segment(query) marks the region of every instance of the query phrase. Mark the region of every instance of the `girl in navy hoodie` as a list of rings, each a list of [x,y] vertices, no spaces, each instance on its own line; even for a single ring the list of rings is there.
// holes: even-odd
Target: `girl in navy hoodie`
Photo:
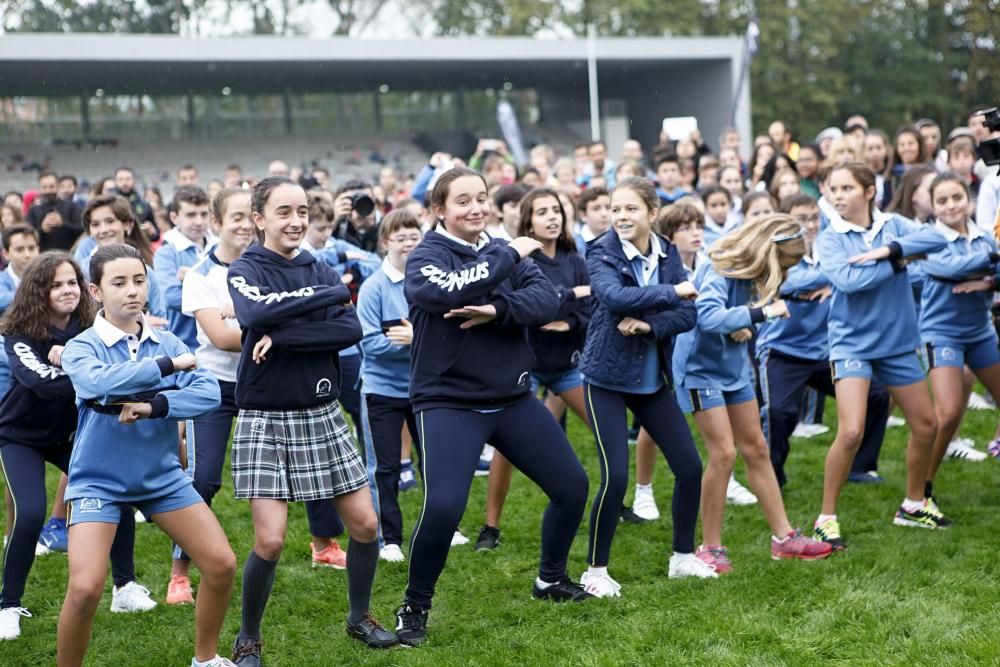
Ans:
[[[480,173],[464,168],[452,168],[440,177],[431,195],[431,207],[439,223],[412,253],[406,264],[405,293],[410,304],[413,329],[410,395],[417,421],[425,493],[423,509],[412,537],[409,577],[405,600],[397,612],[397,631],[401,644],[418,645],[426,638],[426,623],[436,582],[444,567],[452,536],[462,516],[483,443],[487,441],[544,490],[551,500],[543,518],[541,564],[532,595],[557,601],[576,601],[591,597],[567,576],[568,555],[586,502],[588,479],[558,423],[529,390],[534,359],[525,331],[554,321],[559,306],[556,292],[529,256],[543,246],[535,239],[519,237],[508,243],[492,239],[484,232],[490,209],[486,184]]]
[[[694,327],[696,315],[692,299],[698,294],[687,278],[676,247],[651,230],[660,204],[654,188],[648,179],[633,177],[622,180],[611,194],[612,233],[605,234],[590,245],[587,261],[596,300],[581,366],[587,408],[597,444],[602,482],[593,503],[587,559],[590,567],[580,580],[588,592],[600,597],[619,597],[621,587],[607,572],[611,547],[627,485],[629,460],[626,408],[632,411],[663,453],[676,477],[672,511],[674,526],[673,547],[668,576],[716,577],[715,569],[694,557],[694,537],[700,495],[701,461],[674,394],[671,367],[673,336]]]
[[[518,236],[534,238],[542,242],[542,248],[532,253],[531,258],[552,284],[559,299],[559,308],[553,321],[527,332],[536,361],[532,371],[532,393],[536,394],[539,386],[559,397],[557,419],[562,418],[567,405],[584,422],[588,422],[583,393],[583,381],[578,367],[591,311],[589,278],[585,259],[578,252],[568,219],[556,191],[546,188],[535,188],[521,200]],[[498,545],[500,515],[510,486],[512,467],[502,454],[495,454],[490,472],[485,523],[476,544],[476,550],[492,549]]]
[[[346,633],[374,648],[394,646],[397,637],[380,626],[368,610],[378,557],[377,522],[363,464],[337,402],[340,386],[339,351],[360,341],[363,333],[357,316],[349,305],[350,293],[336,272],[300,247],[308,225],[308,203],[304,190],[287,177],[268,177],[259,182],[252,192],[251,213],[259,241],[229,266],[228,279],[234,310],[242,329],[242,350],[237,372],[235,400],[239,409],[233,438],[232,467],[236,497],[250,499],[256,541],[243,569],[242,627],[234,648],[234,661],[240,665],[260,665],[261,622],[285,539],[288,501],[333,500],[351,535],[347,556],[349,612]]]
[[[48,252],[34,260],[22,278],[22,284],[2,323],[4,342],[12,373],[10,388],[0,405],[0,461],[14,501],[13,526],[3,565],[3,586],[0,595],[0,639],[15,639],[20,633],[20,619],[31,615],[20,603],[34,556],[46,509],[45,462],[51,463],[64,472],[68,469],[73,434],[77,425],[77,412],[72,384],[61,366],[62,350],[69,339],[92,324],[95,311],[92,299],[80,289],[85,280],[78,266],[65,252]],[[144,588],[134,582],[133,551],[135,528],[131,512],[122,512],[123,524],[118,531],[111,552],[113,576],[115,583],[112,611],[121,612],[151,609],[155,605]]]

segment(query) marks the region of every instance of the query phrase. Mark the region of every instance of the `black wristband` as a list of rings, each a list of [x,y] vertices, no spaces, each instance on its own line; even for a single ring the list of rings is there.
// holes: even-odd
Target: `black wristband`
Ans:
[[[750,314],[752,323],[756,324],[764,322],[767,318],[764,313],[764,308],[750,308]]]
[[[149,401],[152,408],[152,411],[150,417],[152,419],[163,418],[167,416],[169,412],[169,403],[167,398],[162,394],[158,394]]]
[[[162,377],[166,377],[174,373],[175,369],[171,358],[166,356],[156,358],[155,360],[159,368]]]

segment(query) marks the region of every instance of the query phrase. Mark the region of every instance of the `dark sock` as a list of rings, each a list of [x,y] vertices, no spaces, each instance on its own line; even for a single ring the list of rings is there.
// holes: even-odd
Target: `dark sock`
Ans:
[[[369,608],[372,588],[375,577],[379,551],[377,541],[366,543],[358,542],[351,538],[348,545],[347,556],[347,582],[349,605],[349,621],[353,623],[361,622]]]
[[[924,498],[930,498],[933,494],[933,481],[925,481],[925,487]]]
[[[252,549],[243,569],[242,588],[242,617],[240,637],[244,639],[261,640],[261,621],[273,586],[278,560],[271,561],[264,559],[257,555]]]
[[[134,564],[135,533],[136,529],[134,510],[126,504],[121,511],[120,519],[110,553],[112,577],[115,586],[119,588],[136,579]]]

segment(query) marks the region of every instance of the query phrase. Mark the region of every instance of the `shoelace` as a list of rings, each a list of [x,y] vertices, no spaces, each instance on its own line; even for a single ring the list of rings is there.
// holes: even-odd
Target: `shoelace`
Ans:
[[[141,592],[146,596],[150,596],[150,591],[143,586],[133,581],[119,589],[119,594],[131,594]]]
[[[828,519],[818,525],[818,527],[828,539],[836,539],[840,537],[839,524],[836,520]],[[802,531],[796,531],[799,535]]]
[[[23,617],[29,618],[33,616],[31,612],[27,608],[21,607],[14,607],[1,610],[9,613],[16,614]]]
[[[233,658],[234,662],[246,657],[251,656],[260,657],[262,646],[262,642],[257,640],[237,645],[234,649]]]
[[[370,611],[366,611],[363,620],[367,622],[372,626],[373,630],[380,630],[385,631],[385,629],[373,616]]]

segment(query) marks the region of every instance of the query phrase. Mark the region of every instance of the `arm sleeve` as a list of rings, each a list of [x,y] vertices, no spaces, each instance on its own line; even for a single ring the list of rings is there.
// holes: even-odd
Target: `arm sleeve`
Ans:
[[[409,357],[409,350],[407,346],[394,345],[385,335],[381,327],[383,314],[382,309],[382,299],[381,282],[367,281],[360,287],[357,306],[357,314],[362,330],[363,337],[360,346],[364,355],[371,358],[390,359],[396,358],[405,359]]]
[[[728,298],[728,286],[725,278],[712,270],[705,274],[705,279],[699,287],[699,295],[696,300],[697,316],[697,323],[700,330],[712,333],[728,334],[751,326],[753,322],[750,308],[746,305],[731,307],[727,307],[726,303]]]
[[[663,311],[657,312],[645,317],[645,321],[649,324],[652,330],[651,335],[658,340],[677,335],[694,328],[697,321],[697,309],[694,301],[681,299],[675,306]],[[687,277],[679,257],[675,254],[671,263],[673,268],[670,278],[670,282],[675,283],[686,281]],[[675,249],[671,248],[671,254],[677,253]]]
[[[887,261],[871,262],[860,264],[850,264],[846,261],[850,258],[836,238],[837,232],[827,231],[820,238],[820,256],[822,260],[823,271],[834,287],[844,293],[860,292],[872,289],[889,279],[894,275],[892,263]]]
[[[290,291],[273,291],[259,285],[258,277],[249,263],[237,261],[230,268],[228,275],[228,286],[237,318],[242,326],[266,332],[296,318],[349,301],[350,295],[348,288],[337,278],[336,284],[309,286]]]
[[[431,312],[445,313],[453,308],[469,305],[488,296],[499,285],[512,274],[521,257],[515,250],[501,243],[492,243],[490,247],[472,260],[455,269],[449,269],[439,265],[431,252],[422,251],[419,245],[406,263],[405,293],[408,302]]]
[[[497,322],[502,325],[521,327],[534,327],[543,325],[553,321],[559,305],[558,297],[552,284],[531,260],[524,260],[516,268],[513,281],[514,289],[509,292],[494,294],[489,301],[497,308]]]
[[[631,312],[667,307],[676,304],[679,300],[673,285],[660,284],[643,287],[623,286],[614,266],[602,261],[599,251],[588,253],[587,261],[593,294],[610,312],[621,315]]]
[[[182,304],[182,283],[176,278],[179,267],[179,256],[172,245],[164,243],[154,256],[154,268],[166,308],[180,311]]]
[[[780,291],[782,295],[793,295],[816,290],[828,286],[830,282],[818,265],[807,266],[801,263],[792,267],[788,272]]]
[[[64,371],[69,375],[78,398],[85,399],[94,399],[105,396],[134,394],[155,389],[163,376],[161,368],[156,359],[148,358],[133,362],[111,363],[99,358],[89,343],[76,338],[67,344],[62,354],[62,363]]]
[[[221,404],[221,394],[218,382],[209,372],[201,369],[174,374],[177,388],[159,392],[154,400],[165,399],[168,406],[166,417],[179,420],[197,417],[215,410]],[[177,349],[178,354],[184,350]]]
[[[47,359],[42,358],[31,344],[32,340],[19,336],[6,336],[3,343],[12,375],[18,383],[28,388],[43,400],[61,397],[74,396],[73,387],[70,379],[62,368],[49,364]]]
[[[320,321],[300,320],[289,322],[279,326],[268,334],[276,347],[299,351],[337,351],[348,348],[360,341],[362,337],[362,330],[354,309],[335,304],[327,309],[326,319]]]
[[[894,240],[902,249],[902,257],[907,257],[935,252],[942,250],[947,246],[947,241],[941,233],[931,225],[921,225],[905,218],[896,218],[902,228],[907,231],[904,235]]]
[[[967,254],[960,254],[953,251],[949,244],[945,249],[928,255],[921,263],[926,274],[933,277],[938,277],[960,279],[991,269],[993,264],[990,249],[986,248],[977,249]]]

